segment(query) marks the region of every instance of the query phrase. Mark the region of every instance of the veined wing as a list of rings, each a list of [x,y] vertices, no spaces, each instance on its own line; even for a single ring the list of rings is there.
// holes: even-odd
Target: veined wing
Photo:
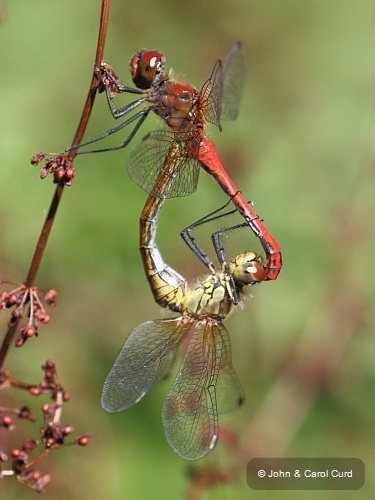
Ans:
[[[244,402],[245,398],[241,384],[232,365],[231,341],[228,332],[223,324],[219,324],[218,327],[219,328],[222,342],[222,355],[219,375],[217,385],[217,405],[219,414],[226,413],[235,410]]]
[[[232,120],[237,118],[244,87],[245,73],[245,60],[242,43],[238,40],[232,47],[223,62],[220,60],[216,62],[211,76],[203,86],[201,92],[201,100],[200,104],[208,121],[218,126],[221,132],[221,119]]]
[[[163,366],[159,373],[158,372],[157,382],[166,380],[170,377],[176,361],[178,349],[178,346],[176,346],[170,351],[169,351],[165,358],[165,360],[163,364]]]
[[[222,93],[220,105],[221,109],[221,119],[232,120],[237,118],[244,89],[245,75],[246,65],[243,47],[241,42],[237,41],[232,47],[223,62],[223,80]]]
[[[206,81],[201,90],[200,95],[200,106],[204,113],[204,115],[207,121],[217,126],[221,132],[221,126],[220,122],[221,116],[221,109],[220,105],[223,88],[223,65],[221,60],[218,60],[215,64],[210,78]]]
[[[112,368],[105,381],[102,392],[101,403],[103,409],[110,413],[119,412],[139,402],[151,388],[158,379],[159,374],[162,370],[166,359],[168,360],[170,351],[179,343],[190,326],[180,318],[148,321],[136,327],[130,334],[123,345]]]
[[[168,198],[191,195],[196,189],[199,175],[199,165],[196,158],[199,146],[199,140],[193,137],[183,139],[177,138],[173,132],[161,130],[148,133],[130,154],[127,161],[127,169],[132,180],[148,193],[164,198]]]
[[[163,405],[162,416],[166,437],[172,449],[185,460],[198,460],[211,451],[216,445],[218,438],[218,421],[216,395],[216,385],[219,373],[223,348],[221,332],[216,322],[208,319],[191,326],[195,328],[184,361]]]

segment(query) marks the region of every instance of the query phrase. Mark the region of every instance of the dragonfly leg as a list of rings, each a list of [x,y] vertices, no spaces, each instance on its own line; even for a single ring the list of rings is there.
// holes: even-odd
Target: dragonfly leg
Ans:
[[[84,151],[80,151],[76,154],[87,154],[111,151],[121,149],[126,147],[134,137],[136,133],[143,123],[151,109],[151,107],[148,107],[141,110],[122,123],[115,127],[106,131],[106,132],[88,141],[70,147],[64,150],[64,153],[92,144],[108,137],[116,133],[132,123],[137,120],[138,120],[133,129],[128,136],[121,144],[117,146],[113,146],[96,150]]]
[[[124,86],[117,77],[111,67],[107,63],[102,63],[102,66],[97,70],[100,72],[101,84],[99,91],[105,90],[108,104],[112,116],[116,119],[123,117],[128,114],[147,101],[147,96],[144,96],[122,107],[116,107],[113,100],[112,94],[121,93],[127,93],[140,94],[144,95],[144,91]],[[128,145],[140,127],[143,123],[152,107],[150,106],[136,113],[119,125],[109,130],[97,137],[83,143],[67,148],[64,153],[102,140],[119,131],[133,122],[137,121],[135,126],[127,138],[118,146],[89,151],[80,152],[77,154],[85,154],[110,151],[124,148]]]
[[[225,266],[227,259],[225,253],[223,234],[224,235],[229,232],[244,228],[248,226],[247,222],[243,222],[232,226],[226,227],[212,233],[211,238],[217,256],[221,266]]]
[[[100,66],[96,66],[97,75],[100,80],[99,87],[99,92],[105,91],[110,97],[119,93],[123,93],[141,94],[145,93],[141,90],[136,88],[124,86],[119,79],[115,73],[113,69],[108,63],[102,62]]]
[[[203,264],[206,267],[212,272],[214,272],[214,266],[212,262],[202,248],[198,243],[196,239],[192,233],[192,228],[195,225],[192,225],[185,228],[181,231],[180,235],[185,243],[193,252]]]
[[[230,200],[221,207],[217,209],[196,221],[183,229],[180,233],[181,237],[185,243],[193,252],[198,258],[211,272],[215,272],[214,265],[197,241],[193,234],[192,230],[199,226],[213,221],[230,214],[235,213],[236,209],[226,213],[220,213],[229,205],[232,200]]]
[[[232,214],[236,212],[236,209],[224,213],[220,213],[231,203],[233,196],[227,203],[183,229],[180,234],[183,240],[201,261],[210,271],[214,273],[215,269],[213,264],[197,241],[193,234],[192,230],[199,226]],[[228,232],[243,228],[248,227],[247,221],[233,226],[226,227],[212,233],[211,238],[214,248],[223,272],[228,272],[227,265],[227,260],[225,254],[224,242],[223,235]],[[229,272],[229,284],[233,303],[238,305],[238,299],[237,286],[233,277]]]
[[[122,107],[116,107],[112,95],[110,87],[106,86],[105,88],[106,92],[106,96],[109,108],[113,117],[116,119],[120,118],[131,112],[141,104],[147,101],[147,96],[142,97],[137,100]],[[128,87],[119,86],[115,85],[120,92],[129,92]],[[126,89],[128,90],[121,90]]]

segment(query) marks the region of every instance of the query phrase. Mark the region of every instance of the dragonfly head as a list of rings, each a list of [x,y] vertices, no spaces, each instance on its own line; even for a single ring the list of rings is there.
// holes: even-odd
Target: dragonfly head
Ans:
[[[265,279],[266,275],[261,258],[257,256],[254,252],[248,252],[239,255],[228,262],[228,270],[231,275],[232,274],[235,283],[241,286],[263,281]]]
[[[132,57],[130,61],[130,66],[132,79],[137,88],[142,89],[148,89],[158,84],[162,80],[164,75],[165,61],[164,57],[160,52],[154,51],[148,51],[142,50]]]

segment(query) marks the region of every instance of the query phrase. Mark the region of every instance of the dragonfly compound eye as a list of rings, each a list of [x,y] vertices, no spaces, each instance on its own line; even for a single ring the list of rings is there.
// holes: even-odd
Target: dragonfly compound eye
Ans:
[[[140,51],[134,56],[132,58],[130,62],[131,74],[133,82],[137,88],[144,89],[148,89],[161,81],[164,75],[164,65],[165,61],[163,56],[160,52],[154,51]]]
[[[229,273],[232,274],[235,281],[238,285],[242,286],[247,284],[251,284],[265,280],[266,274],[264,268],[262,264],[262,260],[253,252],[247,252],[238,256],[234,259],[229,262],[228,267]]]

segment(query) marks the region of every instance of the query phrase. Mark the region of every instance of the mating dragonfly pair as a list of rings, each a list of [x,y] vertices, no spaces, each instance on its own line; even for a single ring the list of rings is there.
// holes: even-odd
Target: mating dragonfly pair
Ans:
[[[135,328],[127,338],[104,384],[101,402],[104,409],[111,413],[123,410],[139,402],[157,381],[169,370],[177,347],[186,338],[188,344],[182,365],[165,400],[162,415],[167,440],[174,451],[186,460],[199,460],[214,448],[218,439],[218,413],[234,409],[243,399],[241,387],[231,363],[231,349],[229,336],[223,322],[241,298],[246,285],[276,279],[282,266],[280,247],[233,182],[221,163],[213,143],[204,136],[207,121],[221,128],[221,119],[236,119],[238,112],[244,77],[244,58],[241,42],[236,42],[224,60],[217,62],[210,77],[200,91],[186,84],[176,81],[164,71],[164,56],[157,51],[140,51],[130,61],[132,79],[136,88],[124,86],[109,65],[104,63],[98,70],[101,91],[105,91],[111,112],[115,119],[126,117],[123,122],[93,140],[74,146],[66,151],[83,147],[105,138],[129,126],[134,126],[127,137],[118,147],[78,153],[107,151],[127,147],[151,110],[164,121],[165,129],[148,133],[128,158],[127,167],[131,178],[149,194],[140,219],[140,247],[145,273],[156,301],[162,306],[180,314],[177,318],[148,321]],[[216,231],[212,236],[220,267],[217,271],[192,234],[194,227],[220,217],[219,211],[204,217],[184,230],[182,235],[187,244],[209,270],[209,275],[200,285],[190,290],[184,278],[165,263],[156,244],[156,229],[161,208],[167,198],[188,195],[196,190],[200,166],[214,177],[245,221],[235,227],[249,227],[259,239],[266,255],[264,262],[254,252],[246,252],[227,262],[222,236],[234,227]],[[118,109],[113,102],[117,93],[139,94],[138,100]]]

